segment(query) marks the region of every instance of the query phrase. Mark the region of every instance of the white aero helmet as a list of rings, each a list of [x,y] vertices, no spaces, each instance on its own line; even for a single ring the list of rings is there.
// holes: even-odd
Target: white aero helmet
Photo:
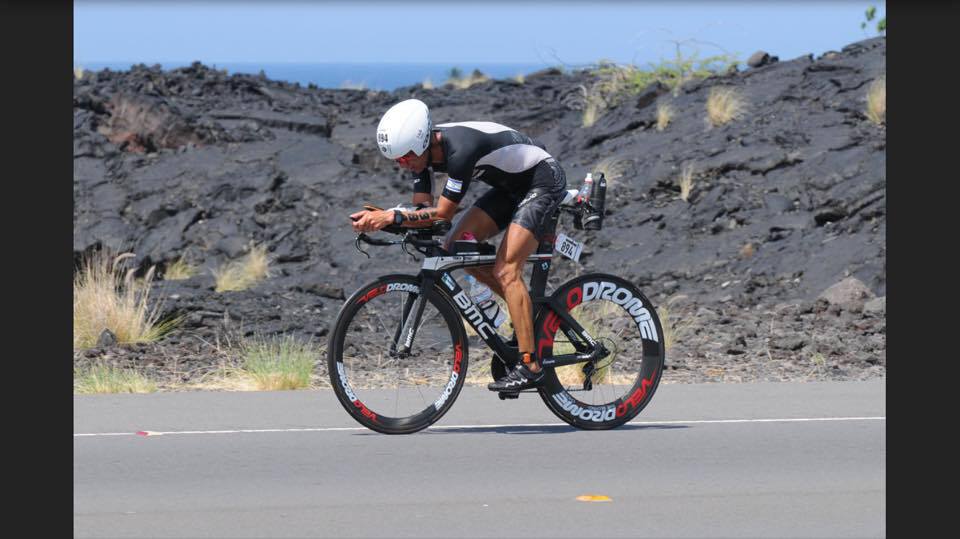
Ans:
[[[416,154],[421,156],[428,147],[432,123],[427,105],[418,99],[408,99],[394,105],[383,115],[377,128],[377,144],[382,154],[388,158],[395,159],[403,156],[412,150]]]

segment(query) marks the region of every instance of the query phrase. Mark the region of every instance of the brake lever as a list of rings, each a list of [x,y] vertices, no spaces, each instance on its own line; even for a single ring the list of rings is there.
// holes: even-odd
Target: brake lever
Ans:
[[[360,233],[357,237],[355,243],[355,248],[360,252],[369,258],[370,258],[370,255],[365,251],[361,248],[360,244],[361,242],[366,236],[364,233]]]
[[[412,253],[407,249],[407,244],[408,243],[405,242],[401,243],[401,245],[402,249],[412,258],[414,262],[419,262],[419,259]]]

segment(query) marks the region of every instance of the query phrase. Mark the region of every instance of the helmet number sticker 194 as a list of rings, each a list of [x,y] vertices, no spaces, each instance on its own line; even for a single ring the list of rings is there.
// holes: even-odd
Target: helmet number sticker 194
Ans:
[[[555,245],[555,250],[559,252],[564,256],[578,262],[583,248],[583,244],[562,233],[557,235]]]

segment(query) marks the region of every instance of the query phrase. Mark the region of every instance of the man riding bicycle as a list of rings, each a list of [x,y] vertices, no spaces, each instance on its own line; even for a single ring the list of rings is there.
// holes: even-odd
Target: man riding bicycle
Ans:
[[[506,230],[493,266],[464,268],[506,301],[515,332],[522,361],[503,377],[488,385],[492,391],[513,392],[534,387],[543,377],[542,367],[535,356],[531,299],[522,278],[523,265],[538,246],[546,220],[561,203],[567,191],[564,171],[543,145],[509,127],[486,121],[470,121],[433,125],[427,105],[416,99],[408,99],[393,106],[384,114],[377,128],[377,144],[382,154],[415,175],[413,204],[426,206],[416,210],[364,210],[350,215],[356,232],[371,232],[393,224],[408,227],[428,226],[437,219],[451,220],[473,179],[492,186],[459,220],[445,240],[447,249],[466,232],[472,233],[478,241],[484,241]],[[445,172],[449,176],[436,204],[432,191],[432,172]]]

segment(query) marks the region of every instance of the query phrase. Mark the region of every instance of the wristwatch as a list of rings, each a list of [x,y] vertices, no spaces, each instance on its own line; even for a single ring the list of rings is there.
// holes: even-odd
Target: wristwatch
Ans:
[[[403,220],[403,216],[400,210],[394,210],[394,215],[393,224],[400,226]]]

